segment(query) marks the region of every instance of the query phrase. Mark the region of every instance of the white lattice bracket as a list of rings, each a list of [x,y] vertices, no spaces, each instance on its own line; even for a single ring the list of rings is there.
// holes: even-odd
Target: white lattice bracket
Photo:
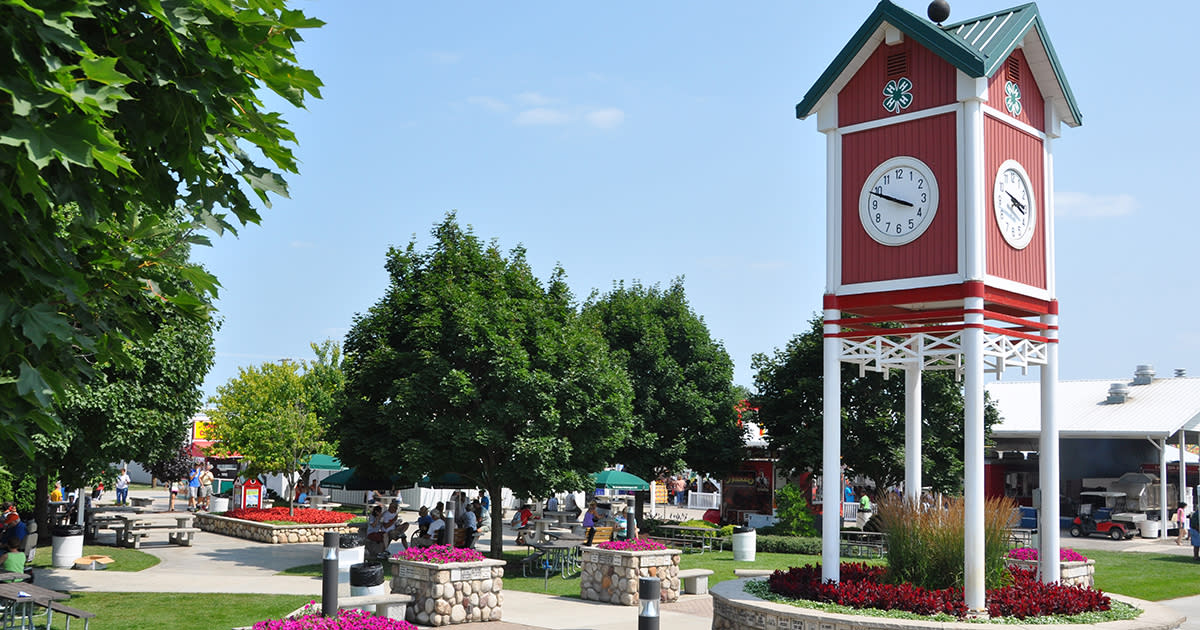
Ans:
[[[961,378],[964,362],[961,330],[934,333],[913,333],[902,335],[879,335],[861,338],[841,338],[840,361],[859,365],[861,375],[868,371],[882,372],[886,378],[891,370],[901,370],[913,364],[919,364],[923,370],[954,370],[957,378]],[[992,332],[984,332],[984,354],[985,372],[999,376],[1009,367],[1020,367],[1024,373],[1030,365],[1047,365],[1047,342],[1018,338]]]

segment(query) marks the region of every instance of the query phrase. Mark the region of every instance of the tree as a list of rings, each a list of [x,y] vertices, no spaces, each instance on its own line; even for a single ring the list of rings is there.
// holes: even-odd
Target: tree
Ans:
[[[810,321],[809,330],[792,338],[784,349],[771,356],[756,354],[752,360],[757,391],[754,401],[760,408],[758,420],[768,428],[767,438],[780,452],[780,465],[793,471],[820,471],[823,433],[823,322],[819,316]],[[871,478],[879,489],[896,485],[904,479],[905,380],[902,374],[886,379],[876,371],[860,376],[857,366],[842,364],[842,463],[853,473]],[[960,490],[963,471],[963,392],[950,371],[925,372],[922,381],[922,440],[923,482],[938,491],[951,492]],[[999,420],[999,414],[989,400],[985,407],[985,432]]]
[[[733,362],[719,341],[714,341],[702,318],[691,309],[686,297],[682,278],[675,279],[667,290],[635,283],[628,288],[621,282],[603,296],[593,293],[583,308],[584,321],[601,331],[613,355],[627,371],[634,390],[633,416],[634,425],[631,437],[614,456],[632,472],[652,479],[660,474],[689,468],[708,473],[732,472],[743,458],[742,430],[738,425],[734,406],[737,401],[732,384]]]
[[[243,456],[244,474],[251,477],[273,473],[285,475],[291,481],[299,471],[303,480],[308,476],[308,460],[313,453],[327,453],[333,450],[327,441],[328,427],[323,421],[332,411],[332,401],[339,395],[342,378],[332,373],[340,370],[340,350],[335,343],[328,341],[321,345],[310,344],[318,358],[316,362],[298,362],[287,360],[239,369],[239,375],[217,389],[217,395],[209,400],[214,406],[209,415],[214,442],[213,451],[221,454],[238,453]],[[290,511],[294,510],[295,493],[289,492]]]
[[[298,170],[289,145],[296,140],[279,114],[265,110],[261,98],[265,87],[301,108],[306,94],[319,97],[320,80],[294,62],[298,30],[322,24],[286,7],[285,0],[180,0],[167,5],[151,0],[99,3],[88,0],[58,0],[52,3],[0,0],[0,182],[0,210],[5,228],[0,235],[0,444],[34,455],[29,436],[36,429],[50,433],[62,427],[52,407],[55,398],[96,378],[96,366],[134,361],[126,349],[153,335],[155,328],[141,316],[147,302],[203,319],[218,285],[201,267],[170,256],[173,246],[208,243],[207,235],[235,228],[223,213],[231,212],[240,224],[259,222],[250,194],[269,206],[268,193],[286,195],[286,184],[278,173]],[[178,207],[186,208],[187,221],[169,220]]]
[[[167,483],[186,479],[191,471],[194,461],[191,452],[190,445],[180,444],[173,453],[165,454],[156,459],[146,462],[146,470],[154,477]]]
[[[556,268],[544,286],[534,277],[520,246],[504,256],[494,242],[487,247],[468,230],[462,230],[451,213],[433,232],[436,242],[421,253],[413,240],[406,249],[389,249],[386,267],[391,279],[385,295],[365,314],[357,316],[346,338],[346,403],[336,423],[342,460],[369,475],[385,477],[399,472],[402,482],[412,482],[424,475],[458,472],[476,481],[497,500],[506,486],[522,497],[558,489],[583,490],[589,473],[598,471],[629,436],[631,390],[624,371],[610,358],[604,339],[581,321],[573,305],[562,268]],[[492,509],[492,553],[501,550],[502,510]]]

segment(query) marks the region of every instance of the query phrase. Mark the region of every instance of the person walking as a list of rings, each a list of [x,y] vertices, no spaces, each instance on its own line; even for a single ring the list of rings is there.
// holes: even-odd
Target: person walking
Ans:
[[[214,476],[211,463],[208,463],[203,466],[199,476],[200,488],[199,495],[203,510],[207,512],[209,509],[209,505],[213,489]]]
[[[126,468],[122,468],[116,479],[115,487],[116,491],[116,505],[126,505],[128,501],[129,488],[129,484],[131,480]]]
[[[195,512],[198,506],[198,498],[200,486],[200,465],[195,463],[189,473],[188,486],[188,511]]]
[[[1174,520],[1177,526],[1177,535],[1176,542],[1177,546],[1181,546],[1184,539],[1188,537],[1185,528],[1185,510],[1188,505],[1184,502],[1178,502]]]

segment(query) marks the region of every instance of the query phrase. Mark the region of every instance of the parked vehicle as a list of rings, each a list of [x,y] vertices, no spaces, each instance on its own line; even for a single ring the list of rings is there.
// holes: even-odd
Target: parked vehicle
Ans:
[[[1136,532],[1136,528],[1130,523],[1111,520],[1106,514],[1101,514],[1099,519],[1089,513],[1083,513],[1075,518],[1069,530],[1070,536],[1077,537],[1095,535],[1107,536],[1114,540],[1118,541],[1132,538]]]

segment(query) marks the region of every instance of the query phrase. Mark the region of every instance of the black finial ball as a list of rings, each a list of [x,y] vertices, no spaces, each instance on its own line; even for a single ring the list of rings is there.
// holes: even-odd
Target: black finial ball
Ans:
[[[944,22],[949,18],[950,12],[950,6],[948,0],[934,0],[929,6],[927,12],[929,19],[934,22],[940,24]]]

